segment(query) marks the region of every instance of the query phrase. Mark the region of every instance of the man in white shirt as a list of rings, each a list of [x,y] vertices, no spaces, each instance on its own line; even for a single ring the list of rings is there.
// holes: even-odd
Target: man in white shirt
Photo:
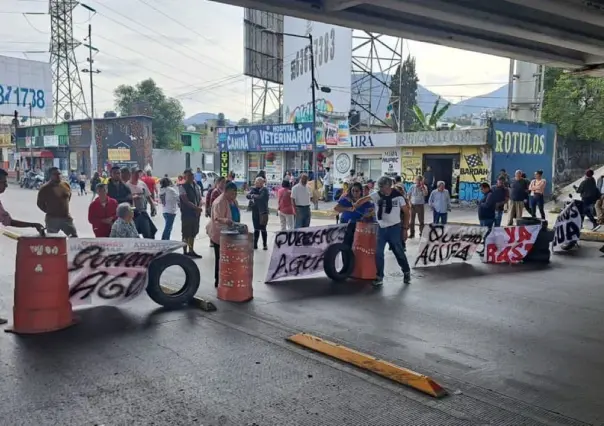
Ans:
[[[156,211],[154,202],[146,184],[140,180],[140,174],[143,172],[137,167],[132,167],[130,179],[126,184],[131,191],[133,203],[135,208],[135,215],[134,222],[140,234],[145,238],[154,240],[157,229],[151,219],[151,218],[147,212],[147,202],[151,207],[151,216],[155,216]],[[122,176],[124,176],[124,170],[122,170]]]
[[[302,174],[299,179],[299,183],[292,188],[291,197],[295,212],[295,229],[309,227],[310,225],[311,213],[310,208],[311,196],[309,188],[307,187],[308,177],[306,174]]]
[[[376,208],[376,215],[379,226],[378,231],[376,251],[376,261],[377,277],[373,284],[375,286],[380,286],[383,284],[384,272],[384,256],[385,246],[389,244],[404,275],[404,283],[409,284],[411,280],[410,267],[403,246],[401,237],[403,229],[407,230],[410,215],[408,206],[404,197],[397,191],[393,191],[393,182],[391,178],[383,175],[378,181],[378,191],[374,192],[367,196],[360,199],[355,203],[355,207],[361,206],[368,201],[374,202]],[[405,219],[402,225],[400,212],[403,211]]]
[[[331,181],[330,168],[326,166],[325,170],[325,174],[323,178],[324,198],[325,201],[329,201],[329,194],[331,190],[331,185],[332,185]]]

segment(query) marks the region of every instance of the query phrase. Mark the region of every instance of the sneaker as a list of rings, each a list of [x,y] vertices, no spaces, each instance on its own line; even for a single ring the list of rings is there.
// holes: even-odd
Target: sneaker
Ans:
[[[381,287],[383,284],[383,279],[377,279],[373,281],[372,284],[375,287]]]
[[[592,230],[592,231],[596,232],[597,231],[603,226],[601,225],[595,224]]]
[[[403,279],[404,284],[410,284],[411,282],[411,273],[409,272],[405,272],[404,275],[404,281]]]
[[[188,254],[189,257],[197,259],[202,259],[202,256],[193,251],[190,251]]]
[[[264,251],[267,251],[268,249],[267,245],[266,247],[265,245],[263,248]]]

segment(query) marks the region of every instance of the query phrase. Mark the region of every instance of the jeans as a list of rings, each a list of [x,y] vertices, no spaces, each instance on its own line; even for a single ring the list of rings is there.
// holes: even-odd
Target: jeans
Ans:
[[[500,227],[501,225],[502,220],[503,216],[503,210],[499,211],[499,210],[495,212],[494,226],[496,227]]]
[[[438,224],[439,223],[444,225],[447,223],[448,213],[440,213],[436,211],[433,211],[433,222],[434,224]]]
[[[410,267],[402,245],[401,236],[401,224],[397,224],[392,226],[384,228],[378,228],[377,244],[376,249],[376,261],[377,279],[382,280],[384,276],[384,253],[386,244],[390,245],[399,265],[404,273],[410,272]]]
[[[295,229],[310,227],[311,214],[310,205],[308,206],[296,206]]]
[[[587,218],[591,221],[594,226],[598,223],[597,222],[593,214],[594,208],[594,203],[583,200],[583,217],[587,216]]]
[[[165,222],[164,229],[162,235],[162,240],[170,240],[172,230],[176,214],[167,213],[163,213],[163,215]]]
[[[539,210],[542,220],[546,218],[544,210],[544,199],[542,194],[536,194],[532,196],[531,196],[529,202],[530,200],[530,208],[532,217],[536,217],[537,209],[538,206]]]
[[[484,227],[488,227],[489,229],[493,227],[496,219],[479,219],[480,226]]]

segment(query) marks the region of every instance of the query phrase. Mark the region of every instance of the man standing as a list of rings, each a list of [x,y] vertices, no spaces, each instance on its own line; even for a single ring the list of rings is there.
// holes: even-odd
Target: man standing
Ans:
[[[528,197],[528,193],[529,183],[522,177],[523,173],[521,169],[515,172],[515,178],[510,187],[510,205],[508,217],[508,226],[514,226],[514,218],[522,218],[523,213],[525,206],[525,201]]]
[[[433,211],[433,223],[445,225],[447,222],[448,214],[451,210],[451,204],[449,191],[445,189],[445,185],[444,181],[439,181],[437,184],[437,189],[433,190],[429,197],[429,204]]]
[[[50,180],[40,188],[37,198],[37,207],[46,214],[45,220],[46,224],[46,228],[49,233],[57,233],[62,230],[69,237],[77,237],[77,231],[69,211],[69,204],[72,195],[70,185],[62,180],[61,171],[56,167],[51,167],[49,171]]]
[[[151,195],[152,200],[155,201],[157,193],[158,193],[156,180],[155,179],[152,175],[152,171],[151,170],[147,170],[143,176],[140,179],[147,187]]]
[[[510,187],[510,181],[509,176],[506,171],[506,169],[501,169],[498,178],[498,180],[501,179],[505,187]]]
[[[483,198],[480,200],[478,208],[478,217],[480,225],[484,227],[492,228],[495,222],[496,212],[496,201],[495,194],[492,192],[489,183],[484,182],[479,185],[483,194]]]
[[[299,183],[294,186],[292,190],[291,195],[295,211],[295,229],[310,227],[311,214],[310,207],[311,197],[309,189],[307,186],[308,178],[307,174],[302,174],[299,179]]]
[[[195,179],[195,181],[201,189],[202,191],[202,196],[203,194],[203,175],[201,170],[200,167],[197,167],[194,177]]]
[[[112,166],[110,173],[110,178],[107,184],[107,188],[108,196],[116,200],[118,205],[124,203],[128,203],[132,204],[132,194],[130,190],[126,184],[122,181],[121,171],[119,166]]]
[[[428,194],[428,190],[424,183],[422,175],[415,178],[415,184],[409,189],[409,198],[411,205],[411,217],[409,238],[414,238],[415,234],[415,219],[417,215],[419,225],[419,235],[422,235],[424,226],[425,208],[425,201]]]
[[[225,177],[220,176],[216,178],[214,187],[208,189],[206,196],[205,203],[206,212],[205,214],[206,218],[211,218],[211,207],[213,203],[224,191],[225,186],[227,181]],[[210,247],[213,247],[213,243],[210,239]]]
[[[10,226],[20,228],[35,228],[38,232],[42,234],[44,230],[43,224],[36,223],[19,221],[12,218],[8,212],[4,209],[2,204],[0,201],[0,223],[4,226]],[[0,169],[0,194],[4,193],[8,186],[7,182],[7,178],[8,174],[4,169]],[[3,318],[0,318],[0,324],[6,324],[7,320]]]
[[[109,237],[112,225],[116,218],[116,212],[118,205],[117,201],[115,199],[108,197],[106,184],[98,184],[95,189],[95,191],[98,195],[94,201],[89,205],[88,218],[89,223],[92,225],[94,234],[98,238]]]
[[[494,226],[500,228],[502,220],[505,207],[509,201],[509,188],[506,187],[503,179],[501,177],[497,179],[496,187],[492,191],[495,197],[496,201],[495,217]]]
[[[201,214],[203,214],[201,189],[194,179],[194,175],[191,169],[187,169],[184,173],[185,182],[179,187],[180,195],[181,221],[182,229],[182,239],[187,245],[184,249],[185,255],[194,258],[202,258],[202,256],[197,254],[194,250],[194,241],[199,232]]]
[[[151,219],[147,211],[147,204],[151,205],[151,216],[155,216],[156,212],[155,205],[147,186],[147,185],[140,180],[140,176],[141,170],[137,167],[133,167],[130,174],[127,168],[122,170],[122,179],[130,175],[130,181],[126,183],[132,194],[132,199],[135,210],[134,215],[134,222],[140,235],[147,239],[154,239],[157,229]]]
[[[330,168],[326,166],[325,170],[325,174],[323,178],[324,195],[324,199],[325,201],[329,201],[329,194],[331,191],[332,179],[330,173]]]
[[[408,226],[408,222],[401,224],[401,210],[406,218],[410,217],[409,210],[405,199],[397,191],[393,191],[393,182],[391,178],[383,175],[378,181],[378,191],[372,193],[368,196],[360,198],[354,205],[356,209],[371,200],[377,207],[377,211],[376,215],[379,227],[378,231],[376,251],[376,265],[377,275],[373,285],[377,287],[383,285],[384,271],[384,253],[386,244],[390,245],[400,267],[404,275],[404,283],[409,284],[411,280],[410,267],[403,246],[401,235]]]

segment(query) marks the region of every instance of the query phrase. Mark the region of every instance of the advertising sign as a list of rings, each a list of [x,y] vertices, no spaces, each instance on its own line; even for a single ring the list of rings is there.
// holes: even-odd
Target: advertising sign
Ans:
[[[0,56],[0,115],[13,116],[15,110],[22,116],[30,116],[30,106],[32,117],[40,117],[53,118],[53,99],[51,65],[47,63],[3,56]]]
[[[383,153],[382,158],[382,165],[381,167],[382,171],[382,175],[394,177],[401,173],[401,154],[400,149],[392,149]]]
[[[315,77],[319,87],[327,87],[332,90],[328,93],[316,90],[316,121],[337,126],[340,144],[348,145],[348,114],[351,105],[352,61],[352,29],[285,16],[284,21],[284,32],[304,36],[312,35],[315,71]],[[310,48],[308,39],[297,37],[285,36],[283,42],[283,97],[284,121],[291,123],[312,122]],[[318,130],[317,144],[322,147],[326,142],[328,129],[324,126],[317,126]]]
[[[238,126],[221,129],[218,134],[218,144],[220,152],[239,151],[263,152],[273,151],[312,151],[313,145],[312,123],[296,123],[298,124],[276,125],[264,125]]]
[[[492,149],[492,166],[491,173],[493,181],[503,168],[512,176],[516,170],[522,170],[530,179],[536,170],[543,170],[543,176],[547,181],[546,194],[552,193],[553,185],[553,160],[555,151],[556,129],[554,125],[529,122],[517,122],[506,120],[492,121],[492,128],[490,132],[490,142]]]
[[[0,146],[11,146],[12,144],[12,130],[10,125],[6,124],[0,124]]]

